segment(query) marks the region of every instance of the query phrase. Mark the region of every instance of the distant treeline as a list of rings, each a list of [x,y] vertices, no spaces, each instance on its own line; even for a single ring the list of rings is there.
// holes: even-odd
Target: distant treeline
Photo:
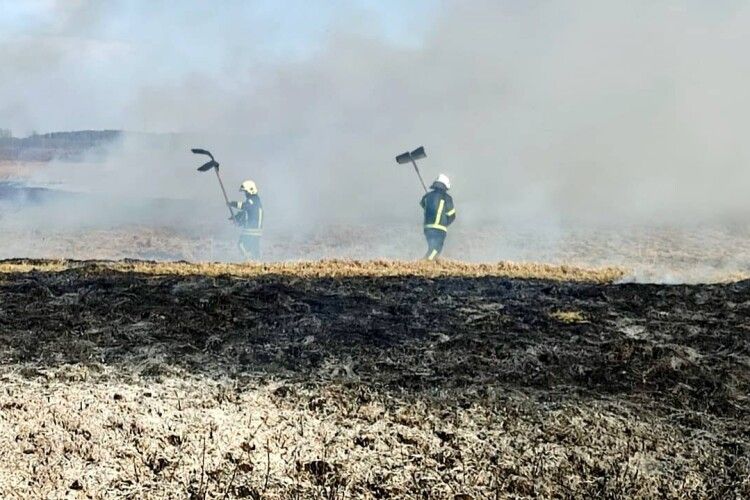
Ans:
[[[115,130],[105,130],[101,131],[88,131],[58,132],[39,135],[35,134],[25,138],[12,137],[10,133],[0,134],[0,161],[39,161],[44,162],[53,160],[74,161],[80,161],[86,158],[95,158],[104,155],[107,147],[122,136],[123,132]]]

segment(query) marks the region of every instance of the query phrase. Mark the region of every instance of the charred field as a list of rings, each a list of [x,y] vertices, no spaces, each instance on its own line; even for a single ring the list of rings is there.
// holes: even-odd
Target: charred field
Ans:
[[[618,283],[618,269],[587,270],[549,266],[327,262],[299,264],[241,265],[88,261],[0,261],[0,489],[1,498],[541,498],[748,498],[750,487],[750,281],[705,285],[651,285]]]

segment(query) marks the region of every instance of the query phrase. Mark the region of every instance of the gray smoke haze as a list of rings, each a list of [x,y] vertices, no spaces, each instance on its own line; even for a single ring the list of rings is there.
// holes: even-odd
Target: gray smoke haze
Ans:
[[[254,19],[263,15],[254,3],[228,3],[221,8],[197,2],[56,2],[51,20],[0,45],[0,121],[21,129],[112,128],[185,134],[170,149],[143,156],[136,138],[114,148],[104,175],[81,182],[93,189],[216,203],[220,194],[213,178],[197,176],[188,146],[209,147],[216,153],[232,192],[244,177],[255,177],[263,192],[269,216],[285,227],[306,230],[321,225],[352,221],[367,225],[418,220],[419,184],[411,169],[394,165],[394,155],[424,143],[429,157],[421,164],[426,178],[445,172],[451,176],[462,225],[495,223],[549,227],[580,222],[615,225],[701,222],[747,215],[750,145],[745,136],[750,107],[750,61],[745,54],[750,38],[750,5],[737,1],[470,1],[431,2],[425,16],[402,24],[403,42],[366,8],[334,1],[327,29],[314,35],[315,44],[288,57],[264,45],[265,32]],[[129,26],[154,26],[134,44],[120,41]],[[84,61],[102,60],[84,71],[75,63],[82,50]]]

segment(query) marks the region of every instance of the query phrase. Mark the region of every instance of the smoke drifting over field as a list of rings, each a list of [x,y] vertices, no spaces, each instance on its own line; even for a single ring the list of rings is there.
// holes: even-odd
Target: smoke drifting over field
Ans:
[[[419,186],[411,169],[394,165],[393,155],[424,143],[430,156],[422,165],[427,178],[444,171],[453,177],[461,225],[480,225],[491,222],[549,228],[580,221],[617,225],[693,222],[747,214],[750,148],[745,138],[745,118],[750,115],[750,63],[745,54],[750,38],[750,7],[738,2],[643,1],[503,2],[436,2],[394,29],[382,28],[393,18],[342,2],[328,9],[327,29],[306,35],[311,42],[302,49],[284,50],[264,42],[274,36],[259,5],[228,4],[218,10],[201,2],[58,2],[49,21],[3,44],[0,95],[6,104],[0,111],[0,122],[27,128],[115,128],[187,134],[169,149],[141,157],[137,139],[114,148],[106,174],[95,181],[96,189],[219,202],[214,179],[193,172],[197,162],[185,149],[192,144],[214,149],[232,189],[243,176],[256,178],[264,194],[270,220],[305,231],[317,225],[354,221],[366,225],[418,221]],[[129,37],[126,26],[145,26]],[[84,67],[72,62],[79,53]]]

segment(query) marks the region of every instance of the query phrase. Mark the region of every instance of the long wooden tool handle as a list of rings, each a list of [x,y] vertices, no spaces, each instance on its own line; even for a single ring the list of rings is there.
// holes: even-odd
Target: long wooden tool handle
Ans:
[[[410,158],[416,172],[425,191],[425,192],[429,192],[419,170],[415,161],[410,154]]]
[[[224,197],[232,219],[234,219],[234,213],[231,206],[229,204],[229,200],[224,186],[222,181],[220,177],[218,168],[214,168],[215,172],[221,188]]]

